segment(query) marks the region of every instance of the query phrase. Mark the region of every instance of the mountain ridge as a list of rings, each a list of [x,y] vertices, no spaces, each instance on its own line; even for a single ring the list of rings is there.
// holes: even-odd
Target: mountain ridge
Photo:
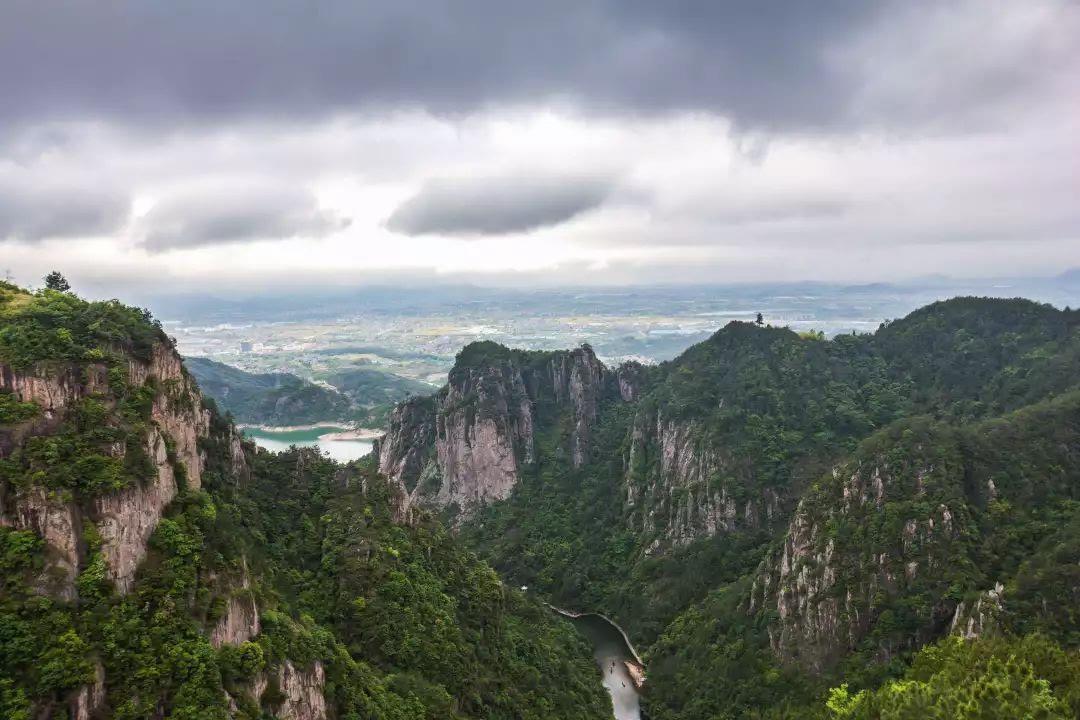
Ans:
[[[465,540],[507,577],[545,592],[557,603],[607,612],[624,626],[658,668],[645,699],[654,717],[705,717],[732,711],[724,695],[749,693],[761,707],[806,702],[778,686],[769,698],[715,678],[735,670],[729,663],[707,675],[676,659],[703,641],[703,634],[680,635],[686,646],[678,649],[661,640],[702,604],[714,608],[692,625],[725,617],[746,666],[762,668],[745,681],[753,684],[772,674],[807,692],[844,676],[866,688],[880,684],[922,647],[954,631],[970,636],[994,634],[988,603],[1028,607],[1010,627],[1041,628],[1029,600],[1010,585],[1019,565],[991,553],[973,554],[946,537],[983,537],[1011,558],[1016,544],[983,528],[991,515],[1011,506],[1010,532],[1046,539],[1051,530],[1043,516],[1056,513],[1067,526],[1080,489],[1080,437],[1065,432],[1057,442],[1068,449],[1055,467],[1032,455],[1026,464],[1042,474],[1061,472],[1064,478],[1031,507],[1016,494],[1022,486],[1004,479],[1017,465],[970,434],[983,427],[1024,459],[1021,448],[1055,432],[1042,404],[1050,402],[1062,427],[1072,427],[1080,358],[1080,314],[1020,299],[958,298],[931,304],[868,335],[819,336],[734,321],[671,361],[638,370],[636,394],[599,394],[587,458],[573,457],[575,417],[553,397],[527,395],[531,454],[516,446],[514,475],[498,477],[499,494],[456,521]],[[882,527],[880,558],[859,560],[862,546],[821,544],[828,511],[847,501],[844,494],[809,513],[808,498],[833,477],[858,477],[857,487],[881,485],[864,526],[879,512],[901,517]],[[470,378],[509,378],[505,386],[487,388],[488,396],[513,397],[530,368],[557,360],[567,352],[527,353],[478,344],[462,350],[445,392],[461,394]],[[392,425],[381,446],[394,445],[396,457],[426,457],[430,476],[461,473],[431,449],[447,438],[439,428],[459,424],[474,454],[490,439],[437,403],[426,406],[428,433],[414,445]],[[962,475],[980,472],[1000,496],[990,504],[946,472],[952,494],[930,503],[918,482],[874,479],[873,468],[895,467],[902,477],[934,477],[956,453],[954,436],[993,460],[983,464],[950,460]],[[1062,617],[1073,587],[1043,612],[1056,620],[1056,640],[1071,646],[1076,634]],[[524,412],[495,406],[488,414],[496,426],[520,426]],[[877,442],[891,459],[847,467]],[[688,716],[677,711],[689,693],[711,699]],[[840,581],[837,562],[864,569]],[[920,447],[903,438],[935,428]],[[922,470],[913,470],[927,445],[935,449]],[[472,468],[469,482],[484,485],[483,468]],[[1025,417],[1038,418],[1025,436],[1018,425]],[[843,588],[868,594],[843,602]],[[1042,569],[1067,583],[1059,565]],[[719,591],[726,598],[720,611],[710,598]],[[950,585],[940,569],[956,563]],[[884,583],[885,595],[876,600],[873,582]],[[948,590],[944,600],[919,600]],[[851,613],[860,619],[840,633]],[[615,373],[599,363],[597,377]],[[714,662],[703,647],[702,667]]]

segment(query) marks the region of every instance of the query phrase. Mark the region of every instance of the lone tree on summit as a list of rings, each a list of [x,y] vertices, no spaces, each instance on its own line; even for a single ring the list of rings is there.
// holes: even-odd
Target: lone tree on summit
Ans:
[[[44,279],[46,288],[52,290],[63,292],[69,291],[71,287],[69,283],[63,275],[58,271],[53,270]]]
[[[756,318],[755,322],[758,326],[762,326],[764,323],[763,314],[759,312],[756,314]]]

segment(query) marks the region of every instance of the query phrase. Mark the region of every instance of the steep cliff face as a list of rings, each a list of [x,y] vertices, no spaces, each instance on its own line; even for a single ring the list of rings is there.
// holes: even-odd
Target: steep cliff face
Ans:
[[[508,497],[524,469],[536,462],[537,432],[551,430],[561,418],[566,418],[567,430],[563,449],[571,466],[579,467],[588,460],[591,434],[603,399],[620,397],[619,382],[587,346],[568,352],[530,353],[512,351],[490,343],[477,343],[463,350],[446,386],[432,398],[412,399],[394,408],[388,432],[378,443],[380,471],[399,482],[409,494],[409,500],[438,508],[456,507],[463,519],[485,504]],[[628,376],[626,394],[632,394],[633,383]]]
[[[327,713],[326,703],[324,695],[325,679],[325,671],[323,665],[316,660],[309,669],[297,669],[291,661],[287,660],[278,668],[277,677],[278,685],[284,699],[277,710],[277,716],[283,720],[325,720]]]
[[[94,662],[94,678],[91,683],[80,688],[69,701],[68,711],[70,720],[90,720],[97,717],[106,700],[105,673],[104,669],[99,662]]]
[[[752,482],[752,464],[749,459],[733,457],[708,438],[696,422],[667,418],[661,410],[643,409],[636,415],[624,464],[625,501],[632,526],[637,531],[654,536],[656,543],[666,542],[678,547],[697,539],[735,530],[762,527],[780,518],[780,497],[772,488],[755,488]]]
[[[376,442],[375,451],[378,457],[381,472],[401,483],[407,492],[412,492],[425,469],[431,462],[434,448],[436,419],[435,400],[430,397],[413,397],[394,407],[389,416],[388,432]]]
[[[947,590],[971,572],[968,543],[975,530],[964,496],[964,471],[958,448],[952,438],[914,429],[838,468],[808,491],[796,510],[780,551],[767,562],[755,579],[749,602],[749,611],[772,610],[776,618],[769,632],[773,651],[782,659],[819,672],[849,652],[860,650],[875,660],[886,661],[899,651],[920,645],[947,630],[956,610],[956,603]]]
[[[324,693],[326,681],[325,670],[321,662],[315,661],[307,668],[297,668],[290,660],[286,660],[276,668],[260,672],[249,684],[245,692],[256,705],[266,705],[267,691],[272,685],[275,689],[272,707],[268,708],[278,720],[327,720],[327,706]],[[231,703],[231,709],[234,713],[239,709],[234,699]]]
[[[261,626],[258,608],[254,595],[245,587],[229,597],[224,615],[219,619],[210,634],[211,643],[218,648],[224,645],[239,645],[252,639],[260,632]]]
[[[619,366],[615,371],[616,382],[621,399],[625,402],[632,402],[641,398],[647,389],[647,371],[645,366],[637,362],[626,362]]]
[[[9,488],[0,488],[0,526],[30,530],[44,539],[48,551],[49,571],[41,577],[41,589],[45,594],[57,596],[72,601],[75,597],[74,581],[81,568],[84,550],[82,540],[82,516],[72,504],[40,487],[31,487],[21,491],[15,491]],[[4,494],[11,494],[13,498],[5,498]]]
[[[198,443],[209,435],[209,414],[202,406],[197,388],[182,370],[180,358],[171,347],[161,342],[153,347],[148,360],[129,357],[123,366],[125,383],[132,388],[152,388],[149,422],[143,442],[149,463],[147,478],[121,489],[82,498],[72,496],[69,491],[38,486],[3,487],[0,524],[33,530],[44,538],[55,555],[55,570],[64,580],[59,594],[71,598],[84,552],[82,530],[87,521],[96,525],[109,574],[123,593],[130,588],[137,566],[146,553],[146,544],[168,504],[176,497],[180,481],[194,489],[200,487],[204,460]],[[12,454],[27,437],[50,435],[82,399],[97,399],[112,413],[117,403],[110,381],[110,369],[105,364],[93,363],[84,365],[42,366],[22,373],[0,364],[0,389],[22,402],[35,403],[41,410],[37,420],[1,433],[9,441],[0,444],[0,457]],[[108,455],[123,460],[130,450],[121,442],[107,448]],[[243,471],[242,447],[233,459],[235,469]]]

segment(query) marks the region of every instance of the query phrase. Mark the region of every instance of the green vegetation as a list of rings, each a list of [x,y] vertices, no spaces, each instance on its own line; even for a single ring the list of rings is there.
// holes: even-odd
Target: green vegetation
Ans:
[[[0,361],[17,370],[27,370],[41,362],[98,362],[118,359],[120,355],[127,354],[147,361],[154,344],[168,341],[158,322],[153,319],[148,311],[123,305],[117,301],[86,302],[69,293],[47,289],[31,294],[9,283],[0,282]]]
[[[331,420],[346,420],[351,413],[348,399],[331,390],[285,373],[255,374],[204,358],[186,358],[185,364],[202,391],[239,422],[273,425],[300,425]]]
[[[58,271],[52,271],[44,277],[45,286],[47,289],[59,292],[66,292],[70,290],[71,286],[64,276]]]
[[[1080,657],[1063,651],[1044,637],[1036,635],[1021,639],[995,638],[966,642],[954,636],[920,650],[901,679],[888,682],[878,689],[851,694],[845,685],[832,689],[827,704],[831,717],[840,720],[980,720],[984,718],[1040,718],[1064,720],[1080,716]]]
[[[0,425],[12,425],[32,419],[39,414],[40,408],[33,402],[21,402],[15,399],[10,392],[0,391]]]
[[[648,371],[648,392],[633,405],[610,398],[601,406],[590,463],[572,471],[562,450],[571,427],[566,416],[546,417],[537,429],[538,462],[528,467],[510,499],[487,508],[462,530],[466,541],[513,582],[528,583],[564,606],[603,611],[620,621],[647,655],[650,679],[646,702],[650,718],[802,717],[811,705],[824,711],[825,690],[846,680],[852,694],[900,681],[919,646],[947,634],[954,611],[963,602],[963,623],[977,605],[989,626],[1023,639],[1035,631],[1074,663],[1080,639],[1076,607],[1080,606],[1080,453],[1080,314],[1026,301],[962,298],[929,306],[870,335],[823,336],[734,322],[678,358]],[[836,596],[852,590],[856,598],[820,623],[859,621],[852,647],[822,639],[775,645],[782,622],[775,604],[750,606],[751,590],[767,568],[776,573],[790,519],[801,502],[803,517],[817,528],[810,552],[830,556]],[[686,448],[714,455],[707,489],[731,499],[738,511],[733,527],[683,544],[671,541],[670,524],[706,494],[703,485],[675,486],[660,472],[661,452],[653,427],[679,427]],[[886,488],[883,503],[851,506],[844,489],[852,477],[871,488],[878,471]],[[513,350],[471,345],[463,362],[500,365]],[[742,508],[776,496],[775,510],[744,523]],[[998,612],[985,594],[1001,582],[1005,601]],[[823,569],[810,563],[807,577],[820,577]]]
[[[158,524],[130,591],[121,596],[110,578],[94,509],[103,495],[136,489],[154,470],[146,447],[155,427],[151,407],[172,389],[153,379],[136,388],[127,375],[129,358],[146,358],[167,339],[146,313],[111,302],[87,304],[57,285],[34,294],[0,283],[0,360],[6,371],[64,380],[87,390],[56,416],[0,392],[0,508],[6,519],[29,489],[78,518],[79,569],[69,596],[48,591],[63,580],[56,552],[32,532],[0,523],[0,716],[22,719],[62,711],[72,694],[104,669],[109,713],[124,718],[268,718],[285,701],[278,674],[286,662],[304,673],[321,664],[331,716],[350,720],[603,718],[610,712],[587,647],[568,624],[499,580],[527,584],[561,606],[605,612],[626,627],[648,661],[647,710],[651,720],[714,718],[1066,718],[1080,715],[1080,316],[1024,301],[957,300],[934,304],[866,336],[823,337],[750,323],[733,323],[669,363],[635,370],[642,398],[629,404],[604,391],[585,464],[572,469],[566,451],[575,419],[541,392],[536,401],[535,455],[509,499],[480,511],[455,538],[432,517],[404,508],[399,489],[378,474],[371,459],[343,468],[309,449],[273,454],[244,449],[247,471],[236,473],[229,420],[212,410],[201,488],[183,487]],[[335,400],[278,376],[255,376],[199,361],[200,382],[244,413],[370,411],[410,386],[361,373],[343,373]],[[452,376],[470,380],[461,401],[468,412],[515,368],[540,389],[552,381],[544,369],[551,356],[477,342],[462,350]],[[247,640],[215,649],[209,634],[229,612],[258,606],[262,631]],[[708,470],[676,481],[665,454],[675,442]],[[712,534],[691,519],[705,501],[720,517]],[[965,642],[949,634],[954,624],[981,637]],[[784,544],[797,516],[798,548]],[[810,585],[821,592],[803,606]]]
[[[199,440],[207,460],[200,489],[183,485],[154,530],[130,591],[121,596],[111,578],[95,509],[99,496],[130,488],[153,471],[145,450],[153,425],[150,409],[171,387],[154,379],[137,388],[128,383],[124,353],[148,354],[161,331],[143,314],[112,303],[86,303],[72,295],[48,289],[32,295],[6,285],[0,289],[0,331],[4,363],[57,380],[66,377],[91,390],[31,437],[16,436],[15,424],[38,416],[38,407],[0,394],[0,509],[6,521],[0,524],[0,718],[62,717],[73,694],[104,671],[108,716],[128,720],[168,717],[203,720],[232,717],[254,720],[273,716],[285,698],[277,672],[287,662],[303,673],[320,663],[326,672],[325,695],[331,716],[350,720],[543,719],[598,720],[610,711],[588,649],[570,626],[537,602],[506,588],[493,571],[461,546],[432,517],[402,516],[400,492],[367,464],[344,468],[308,449],[275,455],[244,448],[249,472],[235,474],[229,421],[212,410],[210,435]],[[9,528],[7,520],[28,489],[39,487],[50,509],[77,518],[79,565],[70,595],[51,590],[65,582],[56,551],[32,531]],[[262,631],[247,641],[215,648],[209,636],[235,602],[259,607]],[[65,338],[62,348],[34,338]],[[266,683],[260,698],[251,693],[259,678]]]
[[[288,426],[330,421],[353,422],[368,427],[382,427],[393,404],[412,395],[430,394],[433,389],[426,384],[377,370],[358,368],[339,371],[329,376],[326,381],[332,388],[306,381],[286,373],[251,373],[205,358],[188,358],[185,362],[201,389],[239,422],[254,424]]]

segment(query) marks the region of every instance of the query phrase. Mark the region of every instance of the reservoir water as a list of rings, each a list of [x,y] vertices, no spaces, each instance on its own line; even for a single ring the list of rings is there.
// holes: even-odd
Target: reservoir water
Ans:
[[[570,614],[557,610],[571,621],[576,628],[592,645],[595,659],[603,674],[602,683],[611,696],[615,720],[640,720],[641,715],[638,689],[630,675],[626,662],[638,664],[638,659],[622,632],[615,624],[598,614],[583,614],[575,617]]]
[[[276,452],[288,449],[292,445],[307,447],[317,447],[331,458],[339,462],[346,462],[357,459],[369,453],[374,445],[370,440],[347,439],[343,440],[325,439],[326,436],[345,431],[347,428],[335,427],[322,427],[291,430],[267,430],[259,428],[249,427],[243,429],[243,433],[260,447]]]

